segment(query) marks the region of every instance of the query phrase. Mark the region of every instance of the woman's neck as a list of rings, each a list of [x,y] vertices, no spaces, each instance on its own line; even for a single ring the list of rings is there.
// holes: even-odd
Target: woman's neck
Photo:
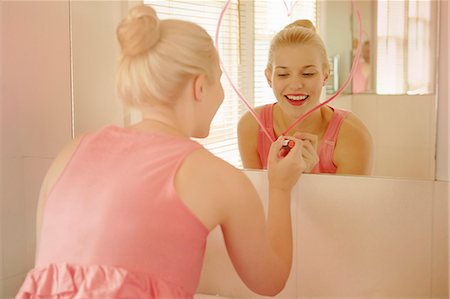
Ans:
[[[175,112],[162,109],[151,109],[154,111],[148,112],[143,112],[142,119],[141,121],[129,127],[132,129],[140,131],[153,132],[162,133],[170,135],[186,137],[191,137],[185,127],[180,122],[180,118],[176,117]]]

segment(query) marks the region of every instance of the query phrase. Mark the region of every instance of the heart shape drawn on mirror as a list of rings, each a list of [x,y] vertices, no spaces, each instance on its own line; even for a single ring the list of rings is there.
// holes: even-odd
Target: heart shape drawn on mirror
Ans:
[[[282,133],[283,136],[290,132],[296,125],[316,110],[327,104],[340,95],[350,82],[354,74],[359,63],[362,45],[362,25],[360,12],[355,3],[355,0],[351,0],[353,8],[356,14],[358,23],[358,42],[355,56],[352,63],[352,67],[346,80],[338,90],[329,98],[325,102],[320,103],[302,115]],[[227,71],[220,55],[219,46],[219,36],[221,23],[224,16],[230,5],[231,0],[228,0],[222,10],[217,24],[215,38],[215,46],[219,55],[220,64],[223,72],[225,75],[231,86],[241,100],[258,123],[260,127],[268,138],[273,142],[275,141],[264,126],[256,113],[234,84]],[[289,8],[285,0],[283,0],[288,16],[290,16],[294,8],[298,1],[293,2]]]
[[[286,0],[283,0],[283,2],[287,12],[287,15],[290,17],[292,13],[294,8],[298,1],[294,1],[293,4],[292,2],[290,7],[288,7],[288,3],[287,5]]]

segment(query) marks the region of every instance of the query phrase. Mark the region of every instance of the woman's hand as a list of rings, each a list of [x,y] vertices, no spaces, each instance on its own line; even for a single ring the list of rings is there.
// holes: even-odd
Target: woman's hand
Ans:
[[[304,157],[308,154],[302,154],[309,152],[304,147],[304,142],[298,138],[286,136],[280,136],[271,146],[268,157],[268,167],[269,187],[278,189],[289,192],[298,180],[302,172],[304,172],[307,167]],[[285,139],[292,140],[295,144],[286,155],[281,155],[283,148],[282,144]]]
[[[312,134],[308,133],[298,132],[294,134],[294,137],[299,139],[303,141],[302,155],[306,165],[306,168],[304,172],[308,172],[307,173],[311,172],[316,165],[319,161],[319,157],[317,153],[318,139],[317,135]]]

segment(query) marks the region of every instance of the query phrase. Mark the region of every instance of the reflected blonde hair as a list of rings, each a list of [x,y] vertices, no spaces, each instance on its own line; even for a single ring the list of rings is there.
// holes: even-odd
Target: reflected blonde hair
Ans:
[[[160,20],[152,6],[140,5],[131,9],[128,14],[121,22],[116,31],[119,44],[122,52],[117,74],[117,88],[119,96],[128,105],[139,108],[150,106],[155,103],[165,103],[170,104],[174,102],[180,91],[187,83],[189,79],[197,75],[205,74],[208,79],[212,79],[214,68],[218,61],[217,53],[212,40],[208,33],[202,28],[194,23],[178,20]]]
[[[272,68],[274,52],[279,48],[287,46],[304,44],[313,45],[317,47],[321,56],[323,63],[323,71],[329,71],[330,67],[328,60],[328,56],[325,45],[321,38],[316,32],[315,27],[311,21],[306,19],[304,20],[297,20],[290,24],[285,27],[274,36],[271,42],[269,50],[267,68],[272,73]]]

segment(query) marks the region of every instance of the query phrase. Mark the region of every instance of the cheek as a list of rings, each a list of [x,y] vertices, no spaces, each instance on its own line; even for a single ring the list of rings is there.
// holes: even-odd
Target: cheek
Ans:
[[[324,86],[325,85],[324,80],[325,80],[324,77],[319,77],[321,78],[318,78],[312,82],[312,86],[314,86],[313,88],[317,90],[321,90]]]
[[[272,82],[272,89],[277,90],[282,90],[285,85],[282,81],[275,79]]]

